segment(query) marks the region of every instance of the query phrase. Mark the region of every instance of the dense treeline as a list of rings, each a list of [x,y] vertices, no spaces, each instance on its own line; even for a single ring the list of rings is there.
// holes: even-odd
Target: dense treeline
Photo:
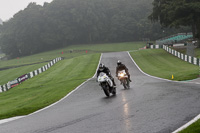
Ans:
[[[153,11],[149,17],[152,21],[159,21],[162,26],[165,27],[171,27],[190,26],[191,28],[191,30],[193,34],[194,39],[200,40],[200,1],[198,0],[154,0],[153,3]],[[200,47],[200,43],[199,41],[199,45]]]
[[[26,9],[15,14],[13,18],[3,24],[0,28],[1,33],[0,44],[2,51],[11,57],[21,56],[28,55],[40,52],[62,47],[73,44],[92,43],[114,42],[131,41],[138,41],[144,38],[149,38],[153,40],[157,39],[165,35],[167,30],[164,32],[158,24],[152,24],[147,18],[152,10],[152,4],[153,0],[55,0],[50,3],[46,3],[42,6],[31,3],[28,5]],[[174,32],[169,31],[170,34]]]

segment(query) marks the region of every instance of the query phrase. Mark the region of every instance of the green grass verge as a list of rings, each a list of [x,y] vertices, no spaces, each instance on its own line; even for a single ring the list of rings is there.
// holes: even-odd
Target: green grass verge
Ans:
[[[5,84],[9,81],[11,81],[22,75],[26,74],[32,71],[36,70],[41,67],[47,64],[48,63],[39,63],[41,64],[31,65],[26,66],[10,69],[9,69],[1,71],[0,72],[1,77],[0,84],[1,85]]]
[[[82,49],[91,51],[106,52],[111,52],[126,51],[136,50],[145,46],[146,46],[146,43],[144,42],[125,42],[121,43],[113,43],[101,44],[97,44],[93,45],[95,44],[85,45],[73,45],[67,48],[75,50]]]
[[[0,119],[2,119],[16,116],[25,115],[47,106],[57,101],[63,97],[87,79],[93,76],[97,67],[100,58],[100,54],[91,54],[87,55],[69,59],[63,60],[57,63],[52,67],[39,75],[32,78],[24,82],[20,85],[6,92],[0,94]]]
[[[195,57],[200,58],[200,48],[195,48],[194,55]],[[187,50],[188,49],[184,48],[181,49],[177,47],[178,48],[174,48],[179,52],[180,52],[184,54],[188,53],[186,52]]]
[[[184,61],[168,53],[162,49],[149,49],[147,50],[141,50],[129,53],[131,54],[131,55],[138,65],[144,72],[154,76],[163,78],[168,79],[172,79],[172,74],[174,77],[173,81],[174,80],[181,81],[185,80],[189,80],[197,78],[199,74],[199,67],[197,66]]]
[[[198,58],[200,58],[200,48],[196,48],[195,51],[195,56]]]
[[[198,121],[194,123],[187,128],[182,131],[178,132],[181,133],[200,133],[200,120],[198,120]]]
[[[100,44],[80,45],[73,45],[65,48],[37,54],[30,56],[22,57],[18,59],[14,59],[5,61],[0,61],[0,68],[4,68],[6,67],[23,65],[26,64],[37,63],[39,64],[30,65],[16,68],[12,69],[4,70],[0,71],[0,76],[1,74],[0,81],[0,85],[6,84],[9,81],[13,80],[18,77],[26,73],[28,73],[37,69],[47,64],[47,62],[45,63],[39,63],[41,62],[48,61],[54,59],[58,57],[63,57],[66,59],[68,59],[80,56],[96,53],[106,52],[113,51],[111,52],[120,51],[136,50],[142,47],[144,47],[145,43],[143,42],[126,42],[124,43],[114,43]],[[73,50],[72,54],[71,52],[70,54],[70,50]],[[87,49],[87,54],[86,52]]]
[[[58,57],[72,58],[75,57],[82,55],[90,54],[93,53],[112,52],[123,51],[136,50],[146,45],[145,42],[125,42],[123,43],[116,43],[98,44],[89,44],[75,45],[71,45],[65,48],[55,50],[41,53],[29,56],[17,58],[11,60],[3,61],[0,60],[0,68],[2,68],[12,66],[16,66],[25,64],[29,64],[34,63],[48,61]],[[72,54],[71,52],[70,54],[70,50],[73,50]],[[87,54],[86,52],[87,49]],[[63,55],[62,53],[63,51]]]

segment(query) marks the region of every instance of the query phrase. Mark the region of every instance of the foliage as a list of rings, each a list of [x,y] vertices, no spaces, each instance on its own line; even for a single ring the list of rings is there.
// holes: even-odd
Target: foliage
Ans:
[[[174,27],[187,26],[191,26],[191,27],[194,37],[200,39],[200,1],[198,0],[154,0],[153,3],[153,11],[149,17],[152,21],[159,21],[163,27]]]
[[[98,43],[113,42],[136,41],[144,39],[142,38],[147,38],[155,40],[167,34],[162,34],[162,30],[158,24],[152,24],[147,18],[151,10],[152,6],[151,4],[153,0],[55,0],[50,3],[46,3],[42,6],[38,5],[35,3],[31,3],[23,10],[14,15],[15,16],[8,21],[3,23],[3,25],[0,29],[1,33],[0,40],[0,45],[4,53],[9,56],[12,57],[24,56],[59,48],[70,45],[75,44]],[[171,30],[169,33],[170,34],[174,33]]]

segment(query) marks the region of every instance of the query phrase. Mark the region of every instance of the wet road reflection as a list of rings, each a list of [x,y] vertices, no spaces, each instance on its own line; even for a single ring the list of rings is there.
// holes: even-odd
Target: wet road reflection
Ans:
[[[123,107],[124,122],[125,131],[128,131],[126,132],[130,131],[131,127],[131,123],[129,117],[130,114],[129,113],[130,110],[129,105],[127,99],[124,92],[123,94],[122,92],[122,100],[124,104]]]

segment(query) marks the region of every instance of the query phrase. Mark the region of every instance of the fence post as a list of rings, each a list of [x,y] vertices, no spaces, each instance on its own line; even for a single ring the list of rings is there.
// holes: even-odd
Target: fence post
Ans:
[[[0,93],[3,92],[3,89],[1,85],[0,86]]]

